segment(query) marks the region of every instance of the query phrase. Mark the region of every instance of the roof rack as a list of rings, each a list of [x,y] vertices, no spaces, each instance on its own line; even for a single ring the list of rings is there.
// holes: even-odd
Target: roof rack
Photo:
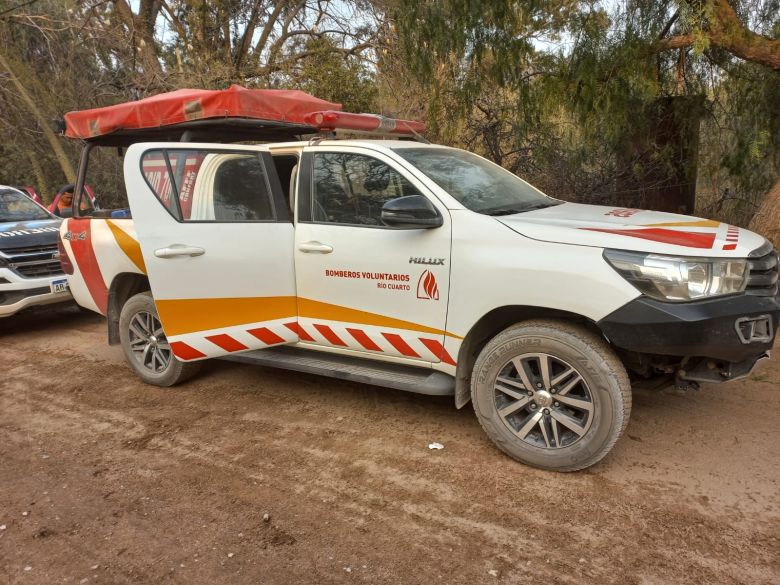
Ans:
[[[157,141],[191,141],[224,142],[257,141],[272,142],[300,140],[303,136],[340,130],[348,133],[421,138],[420,133],[425,132],[425,125],[419,122],[393,119],[371,114],[357,114],[340,111],[340,104],[325,101],[300,91],[276,90],[251,90],[235,85],[226,90],[179,90],[107,107],[67,113],[59,131],[67,137],[80,139],[97,146],[127,146],[136,142]]]

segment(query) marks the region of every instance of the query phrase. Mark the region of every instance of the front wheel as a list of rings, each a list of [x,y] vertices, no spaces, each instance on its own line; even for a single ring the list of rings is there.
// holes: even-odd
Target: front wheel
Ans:
[[[168,387],[184,381],[195,375],[200,368],[200,362],[188,363],[181,362],[174,356],[161,325],[154,301],[149,291],[132,296],[121,309],[119,324],[120,342],[128,363],[137,375],[146,383],[164,387]]]
[[[628,422],[631,408],[631,388],[627,373],[620,360],[602,338],[584,329],[564,322],[549,320],[534,320],[509,327],[486,344],[475,363],[471,386],[473,405],[480,423],[493,442],[503,451],[518,461],[548,470],[573,471],[594,465],[609,452],[623,432]]]

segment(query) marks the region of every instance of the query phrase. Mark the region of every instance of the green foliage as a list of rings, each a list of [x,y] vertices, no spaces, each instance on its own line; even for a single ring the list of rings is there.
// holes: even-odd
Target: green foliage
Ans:
[[[344,56],[338,52],[333,40],[326,38],[308,40],[305,45],[302,58],[293,82],[295,86],[317,97],[342,104],[344,110],[354,112],[375,112],[378,92],[374,77],[361,61],[351,56]]]

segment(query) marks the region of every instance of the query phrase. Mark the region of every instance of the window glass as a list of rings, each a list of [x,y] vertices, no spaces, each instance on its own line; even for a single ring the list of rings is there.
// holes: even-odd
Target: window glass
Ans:
[[[383,162],[367,156],[348,153],[316,153],[314,159],[314,170],[312,202],[312,217],[315,222],[324,222],[355,225],[382,226],[381,217],[382,206],[389,200],[404,196],[420,194],[413,185],[399,173]]]
[[[0,189],[0,222],[7,222],[50,219],[51,215],[45,210],[33,202],[30,198],[18,191],[10,189]]]
[[[467,208],[476,212],[489,215],[505,215],[553,206],[562,203],[548,197],[512,173],[474,154],[454,148],[416,147],[396,148],[397,153],[420,170]]]
[[[178,219],[185,221],[213,221],[222,222],[275,220],[275,215],[269,185],[262,161],[256,153],[226,152],[217,152],[201,150],[150,151],[145,154],[142,163],[142,169],[147,182],[163,205]]]

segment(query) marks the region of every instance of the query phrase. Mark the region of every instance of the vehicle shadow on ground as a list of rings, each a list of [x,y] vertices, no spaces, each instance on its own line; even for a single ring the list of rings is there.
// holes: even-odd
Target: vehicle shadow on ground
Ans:
[[[103,319],[102,315],[82,309],[71,303],[32,308],[12,316],[0,319],[0,339],[21,333],[56,331],[64,326],[69,327],[93,324]]]

